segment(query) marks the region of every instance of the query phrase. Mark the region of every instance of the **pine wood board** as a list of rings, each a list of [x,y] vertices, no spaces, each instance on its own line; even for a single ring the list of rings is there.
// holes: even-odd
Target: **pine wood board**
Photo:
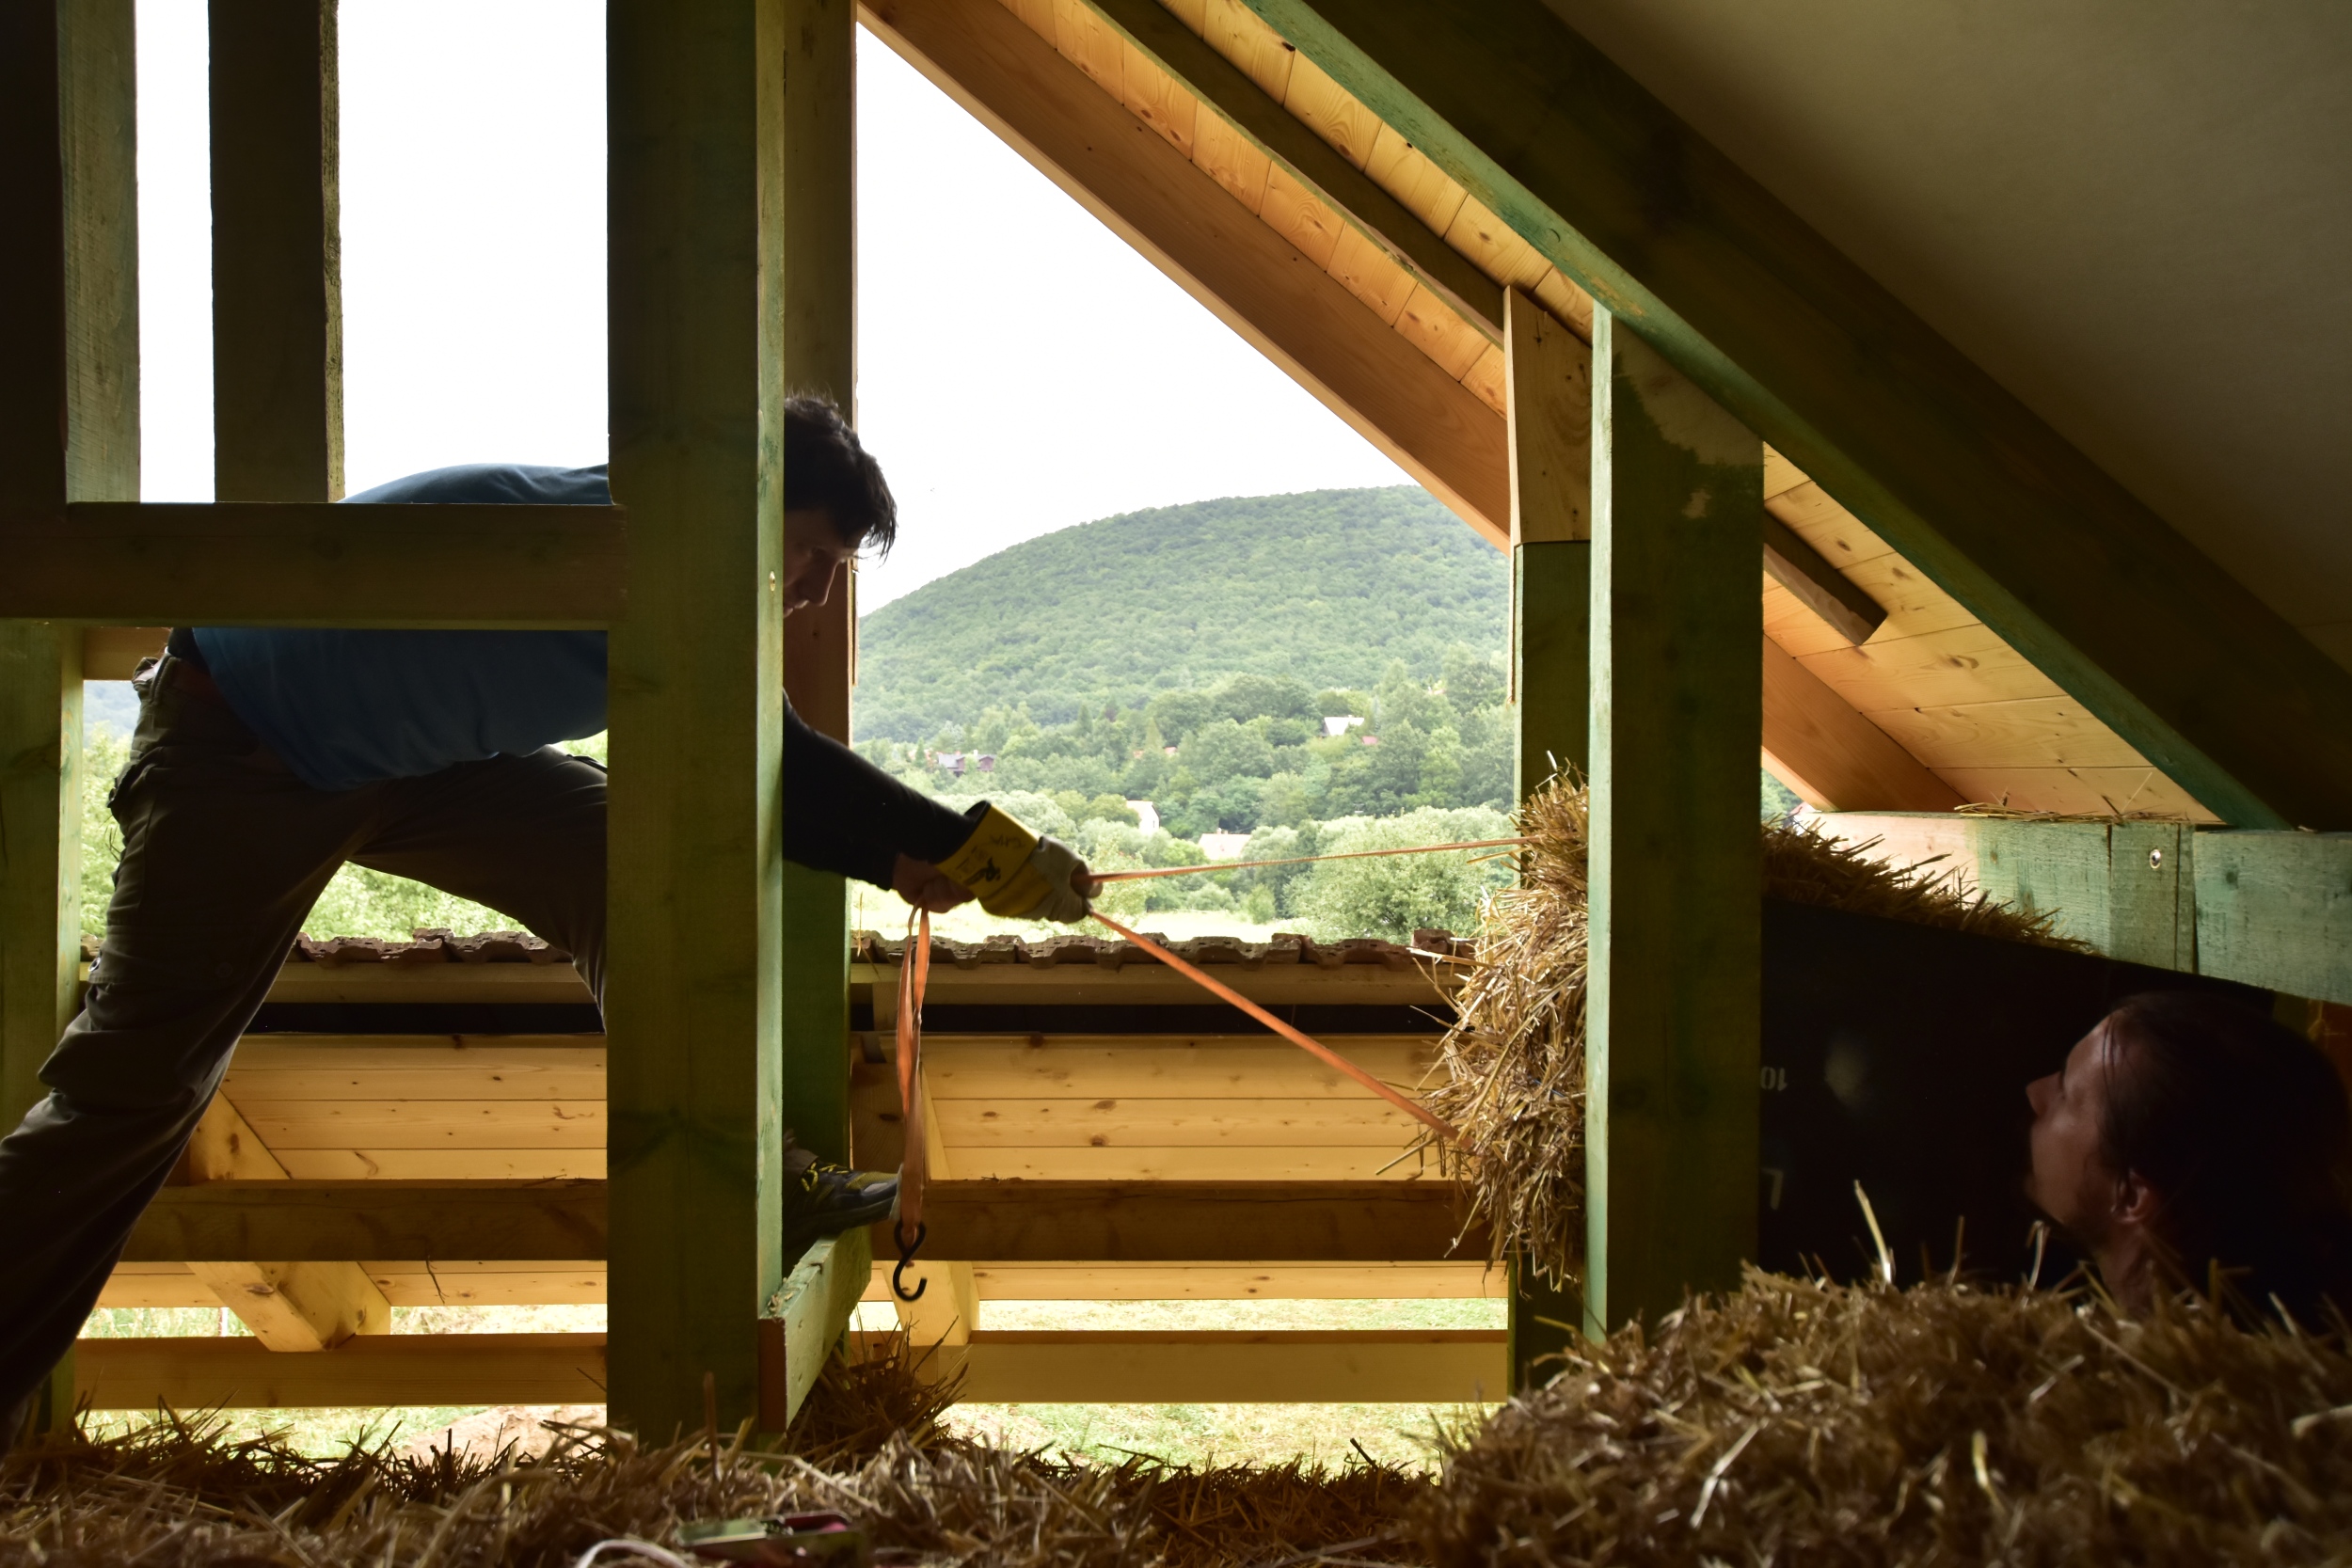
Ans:
[[[573,1259],[602,1255],[607,1247],[608,1188],[602,1181],[544,1182],[475,1182],[443,1178],[410,1182],[224,1181],[161,1190],[135,1225],[121,1256],[134,1260],[345,1260],[357,1257],[428,1257],[440,1254],[520,1259]]]
[[[1329,274],[1342,233],[1349,229],[1340,214],[1278,164],[1271,166],[1258,216],[1314,265]]]
[[[1350,1180],[1041,1180],[961,1179],[933,1182],[926,1194],[927,1257],[942,1259],[1065,1263],[1099,1259],[1161,1263],[1231,1260],[1429,1261],[1483,1259],[1486,1243],[1483,1227],[1463,1228],[1464,1196],[1451,1182]]]
[[[1120,1263],[1028,1264],[980,1262],[973,1268],[982,1301],[1077,1300],[1499,1299],[1505,1289],[1502,1274],[1480,1263],[1311,1263],[1152,1265]],[[868,1299],[882,1299],[888,1291],[886,1270],[881,1270]]]
[[[1018,1149],[1191,1147],[1216,1149],[1254,1148],[1400,1148],[1409,1142],[1420,1125],[1383,1101],[1368,1098],[1361,1101],[1298,1099],[1030,1099],[998,1101],[936,1100],[942,1136],[951,1148],[982,1150],[980,1157]]]
[[[608,1268],[602,1261],[583,1261],[568,1267],[436,1259],[431,1261],[370,1261],[361,1265],[394,1307],[596,1305],[607,1300]]]
[[[239,1108],[274,1153],[298,1149],[373,1148],[432,1149],[603,1148],[607,1125],[605,1101],[337,1099],[327,1100],[265,1101],[246,1097],[238,1101]]]
[[[1894,549],[1815,483],[1798,474],[1799,482],[1768,496],[1767,510],[1811,544],[1824,558],[1842,570],[1894,553]]]
[[[1273,30],[1238,0],[1206,0],[1201,16],[1202,37],[1222,54],[1244,71],[1277,103],[1284,102],[1296,53]]]
[[[1986,626],[1972,625],[1952,630],[1898,639],[1876,638],[1861,647],[1846,646],[1797,657],[1800,661],[1860,713],[1901,707],[1999,702],[2061,695],[2056,684]]]
[[[1325,1146],[1306,1145],[1201,1147],[1198,1145],[1028,1147],[950,1145],[950,1153],[958,1179],[1100,1181],[1191,1181],[1195,1180],[1398,1182],[1434,1175],[1434,1161],[1424,1168],[1422,1156],[1404,1157],[1411,1136],[1401,1132],[1390,1144],[1372,1146]]]
[[[1957,793],[1912,756],[1891,735],[1853,709],[1769,637],[1761,639],[1763,762],[1766,768],[1816,809],[1947,810],[1963,802]]]
[[[1466,375],[1491,343],[1485,334],[1464,321],[1440,295],[1418,282],[1393,325],[1395,330],[1456,381]]]
[[[2217,822],[2217,817],[2156,768],[2145,766],[2114,768],[1943,768],[1935,770],[1967,800],[2008,804],[2017,809],[2081,815],[2105,815],[2112,811],[2177,814],[2199,822]]]
[[[1383,123],[1378,129],[1364,166],[1366,173],[1435,232],[1443,236],[1467,198],[1465,191],[1399,133]]]
[[[1888,612],[1886,619],[1868,640],[1868,643],[1967,628],[1980,624],[1962,607],[1912,570],[1899,557],[1890,554],[1840,572]],[[1850,639],[1803,604],[1788,588],[1768,576],[1762,579],[1764,626],[1770,636],[1790,655],[1811,655],[1853,646]]]
[[[359,1180],[408,1181],[440,1180],[539,1181],[582,1180],[602,1181],[609,1172],[608,1155],[601,1143],[593,1148],[482,1148],[350,1147],[283,1149],[278,1156],[290,1177],[304,1181]]]
[[[1172,77],[1131,44],[1124,44],[1122,101],[1130,111],[1188,157],[1192,157],[1202,110],[1200,103]]]
[[[1385,248],[1352,225],[1343,223],[1327,271],[1386,324],[1393,328],[1419,281],[1389,255]]]
[[[2146,768],[2146,761],[2069,697],[2027,697],[2006,702],[1883,709],[1864,714],[1920,761],[1931,768]]]
[[[1065,1036],[1041,1046],[968,1037],[926,1044],[925,1069],[933,1093],[943,1101],[974,1099],[997,1102],[1023,1096],[1100,1099],[1155,1097],[1192,1099],[1239,1093],[1253,1097],[1311,1098],[1378,1101],[1361,1085],[1277,1037],[1264,1037],[1265,1043],[1236,1043],[1232,1037],[1142,1037],[1109,1046]],[[1420,1083],[1434,1060],[1435,1040],[1356,1036],[1334,1047],[1381,1080],[1408,1086]]]
[[[1366,167],[1382,126],[1379,119],[1311,61],[1295,55],[1287,89],[1281,103],[1295,117],[1359,168]]]
[[[73,1361],[79,1399],[90,1409],[154,1410],[160,1404],[179,1409],[603,1402],[607,1382],[605,1335],[397,1335],[358,1337],[329,1352],[276,1354],[252,1338],[87,1338],[77,1341]]]

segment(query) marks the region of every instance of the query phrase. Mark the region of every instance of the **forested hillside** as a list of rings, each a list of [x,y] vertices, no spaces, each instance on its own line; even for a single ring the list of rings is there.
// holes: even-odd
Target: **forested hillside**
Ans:
[[[1231,674],[1283,674],[1313,690],[1371,688],[1395,661],[1424,684],[1438,680],[1450,647],[1500,662],[1504,642],[1508,591],[1506,559],[1416,486],[1218,499],[1116,516],[1029,540],[933,582],[862,618],[856,727],[860,740],[925,741],[977,722],[988,709],[1023,710],[1038,724],[1059,725],[1108,705],[1130,710],[1166,690],[1212,689]]]

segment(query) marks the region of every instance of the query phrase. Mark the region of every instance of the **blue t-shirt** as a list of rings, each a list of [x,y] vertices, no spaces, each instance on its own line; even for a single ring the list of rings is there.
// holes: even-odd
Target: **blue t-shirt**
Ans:
[[[328,792],[435,772],[457,763],[532,752],[557,741],[592,736],[607,727],[607,634],[597,631],[410,630],[198,627],[193,634],[207,669],[231,708],[303,783]],[[610,504],[607,469],[468,464],[409,476],[346,499],[368,503]]]

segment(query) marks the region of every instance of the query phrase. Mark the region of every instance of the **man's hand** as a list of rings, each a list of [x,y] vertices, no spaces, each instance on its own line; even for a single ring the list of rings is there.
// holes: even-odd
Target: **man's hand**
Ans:
[[[893,891],[911,906],[933,913],[945,913],[973,899],[973,893],[949,878],[935,865],[898,853],[893,867]]]

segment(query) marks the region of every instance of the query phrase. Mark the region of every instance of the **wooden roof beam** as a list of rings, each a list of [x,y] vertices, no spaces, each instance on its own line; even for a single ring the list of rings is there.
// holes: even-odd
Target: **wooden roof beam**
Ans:
[[[1292,245],[995,0],[870,0],[859,12],[868,28],[1029,161],[1492,542],[1507,538],[1509,505],[1503,427],[1491,409]]]
[[[1537,0],[1245,0],[1251,9],[1857,515],[2148,759],[2218,815],[2240,827],[2352,827],[2352,678]]]
[[[1191,94],[1317,195],[1468,322],[1499,344],[1502,330],[1502,288],[1224,55],[1154,0],[1083,0]]]
[[[626,537],[622,509],[576,506],[321,503],[198,503],[73,502],[57,515],[0,518],[0,617],[99,625],[555,627],[607,626],[619,615],[625,599]]]

